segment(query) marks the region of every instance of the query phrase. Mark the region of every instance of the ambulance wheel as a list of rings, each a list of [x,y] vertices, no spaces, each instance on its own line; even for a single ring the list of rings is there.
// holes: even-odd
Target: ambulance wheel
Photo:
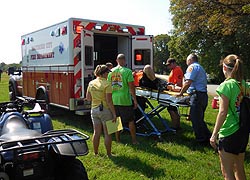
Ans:
[[[40,100],[44,101],[39,103],[42,109],[47,113],[49,113],[50,110],[49,105],[49,98],[47,93],[44,87],[39,87],[36,94],[36,100]]]
[[[9,97],[10,101],[15,101],[16,97],[16,89],[13,84],[14,83],[10,83],[9,86]]]

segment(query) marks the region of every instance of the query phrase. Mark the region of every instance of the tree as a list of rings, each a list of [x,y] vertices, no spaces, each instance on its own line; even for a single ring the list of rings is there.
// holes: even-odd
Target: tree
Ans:
[[[169,58],[170,54],[168,50],[168,45],[166,44],[170,41],[170,37],[166,34],[162,34],[157,36],[156,37],[155,35],[153,44],[154,52],[154,70],[159,73],[162,74],[165,69],[165,67],[163,65],[164,62]]]
[[[244,61],[244,64],[249,64],[250,51],[248,50],[250,47],[250,33],[249,29],[250,23],[250,7],[249,0],[189,0],[181,1],[183,0],[171,0],[170,10],[173,15],[173,20],[174,29],[172,32],[172,38],[168,44],[171,55],[181,58],[185,58],[191,52],[197,53],[200,57],[201,63],[205,68],[207,72],[212,73],[220,79],[223,79],[221,71],[218,71],[218,66],[221,59],[227,55],[233,53],[241,56]],[[250,73],[248,72],[247,76],[249,77]]]

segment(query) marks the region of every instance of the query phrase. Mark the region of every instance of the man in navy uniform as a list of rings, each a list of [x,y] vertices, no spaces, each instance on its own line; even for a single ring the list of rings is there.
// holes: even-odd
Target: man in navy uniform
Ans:
[[[207,80],[206,73],[202,66],[198,63],[198,56],[195,54],[191,54],[186,58],[186,63],[188,67],[184,76],[185,80],[182,88],[178,96],[182,96],[185,91],[191,95],[190,100],[190,118],[192,122],[192,126],[195,133],[196,138],[197,142],[201,143],[202,144],[209,144],[209,139],[211,135],[211,133],[207,127],[207,126],[204,120],[204,114],[208,103],[207,84]]]

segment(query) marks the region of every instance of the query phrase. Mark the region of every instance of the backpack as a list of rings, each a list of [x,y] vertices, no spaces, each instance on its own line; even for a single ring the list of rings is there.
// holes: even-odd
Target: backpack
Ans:
[[[245,84],[245,89],[244,91],[242,86],[240,86],[237,82],[237,84],[240,88],[241,91],[243,95],[242,99],[240,103],[239,116],[239,120],[240,132],[241,130],[244,134],[249,135],[250,131],[250,98],[247,93],[247,84]]]
[[[240,128],[242,131],[243,132],[249,134],[250,132],[250,97],[244,95],[240,104],[239,118],[239,122]]]

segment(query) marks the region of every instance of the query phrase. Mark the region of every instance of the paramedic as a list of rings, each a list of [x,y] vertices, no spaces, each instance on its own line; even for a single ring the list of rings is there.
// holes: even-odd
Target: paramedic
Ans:
[[[184,76],[185,80],[183,84],[182,88],[178,96],[182,96],[185,91],[191,95],[190,100],[190,117],[192,124],[193,129],[196,137],[197,142],[203,145],[205,145],[209,144],[209,139],[211,135],[211,134],[204,120],[204,115],[208,102],[207,86],[207,82],[206,73],[202,66],[198,63],[198,56],[195,54],[191,54],[186,58],[186,63],[188,67]]]
[[[246,180],[246,177],[244,167],[244,159],[245,155],[246,147],[248,143],[249,133],[245,137],[242,133],[241,128],[239,131],[239,118],[238,114],[236,110],[239,109],[240,101],[244,92],[241,92],[240,86],[241,87],[249,92],[249,88],[246,88],[247,84],[243,81],[242,62],[237,55],[229,55],[223,60],[222,64],[223,72],[226,78],[224,82],[220,84],[216,91],[220,97],[220,106],[215,125],[210,141],[211,146],[216,149],[217,148],[216,143],[217,138],[219,138],[218,147],[222,173],[225,179],[235,179]]]
[[[112,99],[112,88],[110,82],[107,81],[107,76],[110,71],[106,65],[98,65],[95,70],[94,73],[97,78],[91,81],[90,82],[87,89],[86,99],[89,101],[92,101],[91,106],[91,116],[94,130],[93,139],[92,138],[95,156],[96,155],[98,154],[98,149],[100,142],[100,138],[103,128],[104,134],[105,142],[104,142],[106,149],[108,157],[112,156],[111,155],[111,151],[112,139],[111,135],[108,135],[107,131],[106,122],[107,120],[111,120],[116,121],[116,115],[115,110]]]
[[[117,66],[112,69],[112,73],[111,71],[108,76],[108,80],[111,82],[112,88],[112,97],[115,107],[117,117],[120,116],[123,124],[128,123],[129,128],[132,139],[132,143],[134,144],[138,144],[137,140],[136,139],[136,130],[134,121],[135,119],[133,111],[137,108],[137,103],[134,84],[134,79],[132,74],[132,70],[129,69],[125,67],[126,63],[125,56],[124,54],[118,54],[116,61],[117,61]],[[120,131],[116,133],[116,138],[117,142],[120,142]],[[133,106],[132,99],[133,98],[134,105]]]
[[[176,87],[176,86],[181,88],[182,87],[183,79],[183,72],[180,66],[177,66],[176,61],[174,58],[169,58],[166,63],[167,68],[171,70],[171,71],[168,77],[168,81],[169,83],[173,83],[174,87]],[[173,126],[172,128],[176,130],[180,130],[180,116],[178,112],[178,110],[176,106],[169,106],[168,109],[168,111],[170,115],[172,120],[172,124]],[[173,89],[177,89],[178,88],[173,88]]]
[[[176,64],[176,60],[173,58],[169,58],[166,63],[167,68],[171,70],[171,71],[168,77],[168,82],[172,83],[177,86],[182,87],[183,81],[183,72],[181,68],[181,67]]]

